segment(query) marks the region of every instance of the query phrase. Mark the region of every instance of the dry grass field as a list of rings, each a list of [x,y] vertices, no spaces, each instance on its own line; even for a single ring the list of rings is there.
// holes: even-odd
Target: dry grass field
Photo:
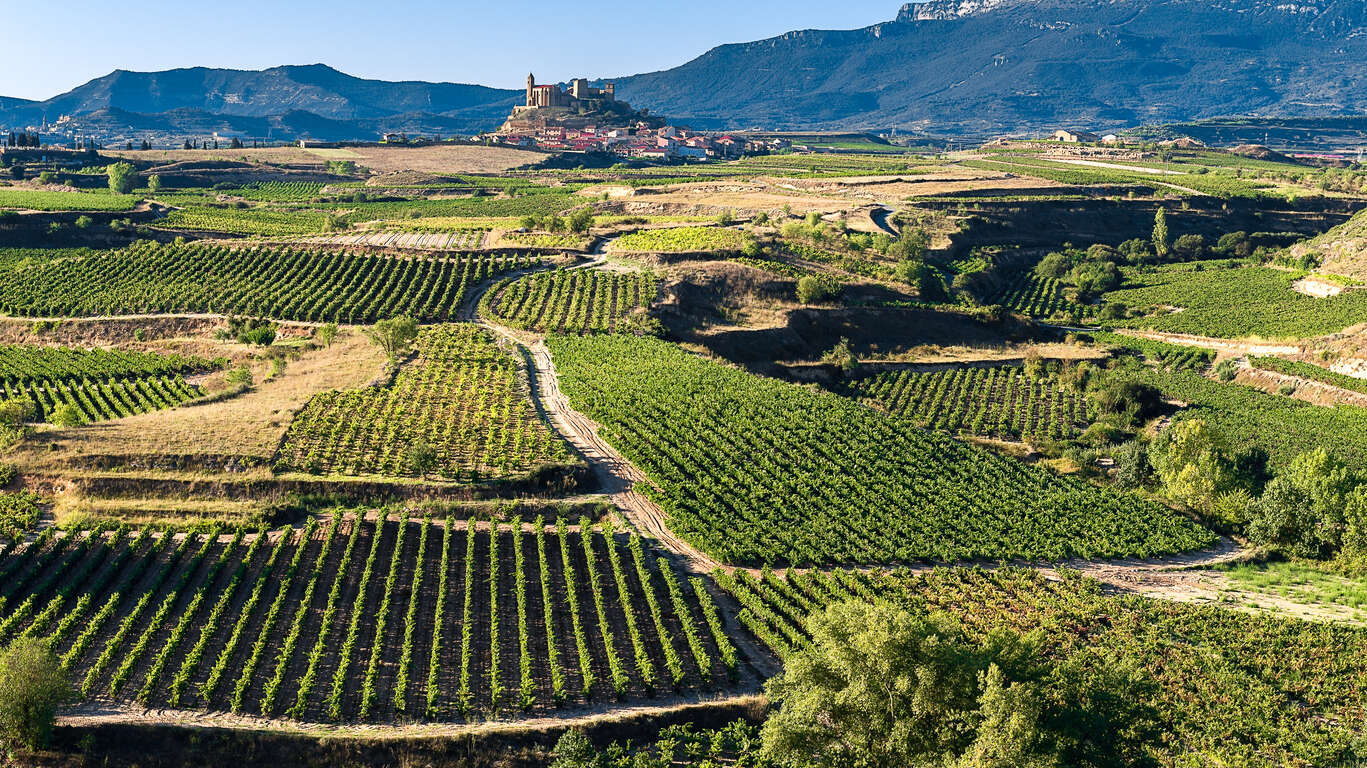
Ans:
[[[412,171],[434,174],[496,173],[515,167],[536,162],[544,156],[540,153],[509,148],[460,145],[438,145],[418,147],[390,146],[374,146],[334,149],[304,149],[292,146],[251,149],[111,151],[107,154],[143,161],[154,160],[160,163],[173,163],[187,161],[225,161],[265,163],[281,165],[309,165],[322,166],[327,160],[354,160],[357,164],[381,173]]]

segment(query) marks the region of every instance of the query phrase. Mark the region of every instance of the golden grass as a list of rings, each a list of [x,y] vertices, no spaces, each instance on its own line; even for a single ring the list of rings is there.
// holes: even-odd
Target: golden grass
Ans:
[[[322,166],[328,160],[354,160],[357,164],[378,172],[414,171],[435,174],[496,173],[541,160],[545,155],[536,152],[502,147],[444,144],[419,147],[389,146],[359,146],[340,149],[321,148],[305,149],[293,146],[254,149],[110,151],[105,154],[144,161],[151,160],[167,164],[185,161],[227,161],[278,164],[302,164]]]

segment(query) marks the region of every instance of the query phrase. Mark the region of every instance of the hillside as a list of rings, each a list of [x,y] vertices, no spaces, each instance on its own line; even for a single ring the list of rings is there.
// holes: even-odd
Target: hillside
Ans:
[[[934,0],[904,6],[894,21],[850,31],[797,31],[766,40],[718,47],[675,69],[616,80],[619,94],[634,104],[699,125],[724,127],[823,128],[889,127],[988,132],[1076,123],[1098,127],[1157,123],[1233,114],[1293,116],[1354,113],[1367,107],[1367,11],[1360,2],[1312,0],[1291,5],[1268,0],[1234,0],[1214,4],[1205,0]]]
[[[306,136],[327,140],[371,138],[380,131],[440,133],[475,132],[497,124],[520,97],[520,92],[465,84],[368,80],[348,75],[321,64],[302,66],[283,66],[259,71],[192,68],[153,72],[117,71],[42,102],[0,98],[0,124],[34,124],[66,115],[77,117],[87,131],[161,131],[190,134],[218,131],[238,131],[261,136]]]
[[[1367,210],[1345,223],[1319,236],[1298,244],[1291,249],[1291,255],[1296,258],[1308,254],[1316,255],[1320,261],[1320,271],[1353,278],[1357,280],[1367,280]]]
[[[1073,124],[1102,128],[1181,122],[1232,114],[1284,118],[1356,115],[1367,109],[1367,8],[1353,0],[1307,0],[1292,5],[1269,0],[933,0],[905,5],[892,21],[848,31],[803,30],[760,41],[719,46],[674,69],[616,79],[618,97],[651,112],[702,128],[829,129],[887,128],[980,134]],[[379,131],[446,133],[494,129],[521,93],[467,84],[366,80],[318,64],[247,71],[196,67],[158,72],[116,71],[43,102],[0,98],[0,125],[26,125],[68,114],[80,118],[102,113],[87,129],[151,124],[170,133],[193,133],[214,120],[226,126],[239,117],[269,120],[270,135],[371,139]],[[337,122],[312,125],[306,115]],[[103,110],[122,110],[121,123]]]

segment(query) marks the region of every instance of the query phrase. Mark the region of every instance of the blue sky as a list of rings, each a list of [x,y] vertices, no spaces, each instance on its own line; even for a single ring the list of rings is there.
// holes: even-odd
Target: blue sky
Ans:
[[[29,0],[0,0],[0,95],[43,100],[115,69],[146,71],[191,66],[257,69],[282,64],[325,63],[359,77],[473,82],[501,87],[520,88],[529,69],[547,81],[562,81],[575,76],[611,77],[670,68],[722,43],[753,40],[805,28],[850,29],[889,20],[896,16],[900,0],[690,0],[681,3],[652,0],[602,0],[551,2],[544,0],[233,0],[224,4],[160,0],[114,3],[107,0],[62,0],[54,4]]]

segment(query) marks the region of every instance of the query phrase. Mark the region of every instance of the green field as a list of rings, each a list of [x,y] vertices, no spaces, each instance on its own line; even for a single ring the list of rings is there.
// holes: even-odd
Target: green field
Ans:
[[[185,312],[244,314],[291,320],[367,323],[402,314],[424,320],[445,320],[456,312],[468,289],[495,274],[531,263],[525,254],[486,253],[449,259],[419,259],[280,247],[237,248],[219,245],[163,245],[144,242],[128,249],[34,263],[22,261],[0,271],[0,312],[33,316],[77,316]]]
[[[1129,327],[1224,338],[1257,337],[1270,339],[1301,338],[1333,333],[1367,321],[1367,291],[1350,290],[1333,297],[1316,298],[1293,291],[1291,285],[1303,275],[1278,269],[1196,262],[1144,270],[1125,270],[1125,281],[1121,289],[1105,294],[1105,301],[1123,303],[1134,310],[1153,309],[1153,313],[1117,323]]]
[[[549,341],[563,387],[572,404],[604,426],[608,440],[647,474],[655,488],[649,491],[667,512],[672,529],[711,555],[731,563],[877,563],[930,560],[1144,556],[1200,548],[1213,541],[1211,534],[1149,502],[1015,462],[879,414],[838,396],[755,376],[696,357],[671,344],[648,338],[615,336],[555,337]]]
[[[62,190],[40,190],[5,188],[0,186],[0,208],[48,211],[131,211],[141,199],[134,195],[118,195],[106,192],[74,192]]]
[[[538,417],[519,389],[515,360],[493,344],[486,331],[468,323],[427,327],[416,341],[417,358],[404,366],[391,386],[327,392],[314,397],[292,423],[280,450],[280,461],[291,468],[319,474],[436,476],[451,479],[475,480],[525,475],[535,468],[572,462],[566,444]],[[432,451],[427,466],[413,458],[416,445]]]
[[[1359,692],[1367,683],[1367,659],[1357,651],[1367,639],[1367,630],[1247,614],[1223,608],[1105,595],[1096,583],[1074,578],[1059,582],[1047,580],[1037,572],[1017,569],[975,570],[957,568],[920,572],[806,574],[785,580],[767,574],[761,581],[743,572],[720,581],[744,606],[739,620],[785,655],[810,641],[802,625],[807,615],[839,600],[891,601],[919,615],[940,611],[957,621],[969,635],[981,638],[998,629],[1044,633],[1046,654],[1055,660],[1069,659],[1094,673],[1132,662],[1152,678],[1156,688],[1140,702],[1158,709],[1168,741],[1153,745],[1159,764],[1174,767],[1332,765],[1352,753],[1364,720]]]

